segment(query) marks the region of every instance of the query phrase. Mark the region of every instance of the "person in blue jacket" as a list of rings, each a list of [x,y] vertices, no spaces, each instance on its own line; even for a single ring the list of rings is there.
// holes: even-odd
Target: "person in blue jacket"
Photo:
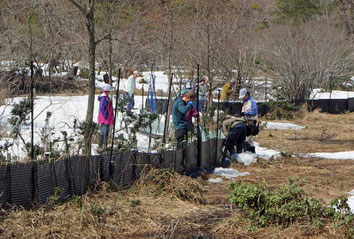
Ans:
[[[189,111],[194,104],[193,101],[195,97],[195,92],[192,90],[185,90],[181,92],[180,96],[178,96],[173,105],[172,110],[172,117],[175,129],[175,134],[177,141],[177,149],[185,148],[184,147],[185,144],[188,140],[188,132],[191,128],[191,126],[186,117],[187,112]]]
[[[258,109],[257,102],[251,97],[250,93],[246,88],[242,88],[239,93],[239,99],[242,99],[243,105],[242,109],[241,114],[245,120],[250,121],[251,121],[255,124],[257,123],[258,117]],[[249,143],[250,147],[250,151],[255,154],[255,147],[252,136],[251,135],[245,139]]]

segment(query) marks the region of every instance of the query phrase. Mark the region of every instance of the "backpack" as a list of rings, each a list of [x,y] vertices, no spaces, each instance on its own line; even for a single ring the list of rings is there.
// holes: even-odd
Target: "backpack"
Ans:
[[[250,135],[254,136],[258,135],[260,130],[259,127],[260,122],[254,121],[246,121],[245,124],[246,122],[247,130],[247,136],[251,136]]]

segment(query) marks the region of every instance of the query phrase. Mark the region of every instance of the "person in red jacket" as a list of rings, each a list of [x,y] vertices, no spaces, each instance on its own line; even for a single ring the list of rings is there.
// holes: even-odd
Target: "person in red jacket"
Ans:
[[[99,145],[100,149],[103,145],[107,146],[108,137],[110,129],[110,125],[114,125],[114,118],[113,107],[112,102],[109,96],[109,92],[114,90],[114,89],[111,85],[107,84],[103,86],[103,94],[100,96],[98,96],[99,106],[98,123],[100,126],[100,130]]]

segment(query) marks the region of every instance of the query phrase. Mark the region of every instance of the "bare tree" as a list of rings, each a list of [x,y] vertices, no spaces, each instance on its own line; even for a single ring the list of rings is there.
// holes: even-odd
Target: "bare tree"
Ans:
[[[68,0],[79,10],[84,17],[86,22],[86,27],[88,34],[88,44],[89,66],[89,89],[88,106],[86,114],[86,126],[84,140],[86,154],[91,154],[91,148],[92,132],[94,107],[95,93],[95,78],[96,50],[96,46],[103,40],[108,38],[111,34],[108,34],[99,39],[96,39],[95,34],[95,6],[96,0],[82,0],[83,3],[79,3],[78,0]]]
[[[272,72],[278,92],[283,97],[288,100],[304,100],[308,99],[312,90],[317,87],[327,87],[331,78],[339,78],[348,75],[352,69],[353,63],[353,41],[346,40],[345,31],[336,28],[330,25],[317,22],[312,22],[301,26],[293,27],[285,25],[277,26],[272,28],[267,35],[269,43],[263,53],[268,65],[267,71]]]

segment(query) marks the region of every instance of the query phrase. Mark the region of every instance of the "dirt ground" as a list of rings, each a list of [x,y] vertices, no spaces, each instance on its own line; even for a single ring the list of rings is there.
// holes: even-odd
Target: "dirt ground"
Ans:
[[[76,197],[69,201],[52,207],[45,207],[31,211],[20,209],[0,212],[0,237],[57,238],[99,237],[106,238],[118,237],[123,238],[342,238],[341,234],[333,227],[327,226],[321,232],[304,234],[304,225],[295,224],[286,228],[271,226],[251,231],[247,227],[247,217],[244,212],[229,203],[229,193],[226,188],[233,180],[241,180],[248,183],[265,184],[272,189],[287,182],[289,178],[293,179],[311,196],[321,200],[328,205],[333,198],[341,196],[347,196],[348,192],[354,189],[354,160],[331,160],[316,158],[284,157],[279,159],[261,160],[247,167],[236,163],[231,166],[241,172],[248,172],[252,174],[231,180],[224,179],[221,183],[208,183],[205,178],[194,179],[184,178],[170,193],[151,194],[152,187],[145,187],[135,186],[127,191],[119,192],[110,191],[107,185],[98,192],[92,192],[80,198]],[[290,122],[308,127],[303,130],[295,131],[263,130],[256,139],[262,146],[279,150],[290,153],[297,152],[332,152],[350,150],[354,150],[354,113],[339,115],[331,115],[313,112]],[[190,188],[203,188],[203,203],[188,200],[180,197],[181,192],[185,194],[191,193],[182,190],[186,184]]]

